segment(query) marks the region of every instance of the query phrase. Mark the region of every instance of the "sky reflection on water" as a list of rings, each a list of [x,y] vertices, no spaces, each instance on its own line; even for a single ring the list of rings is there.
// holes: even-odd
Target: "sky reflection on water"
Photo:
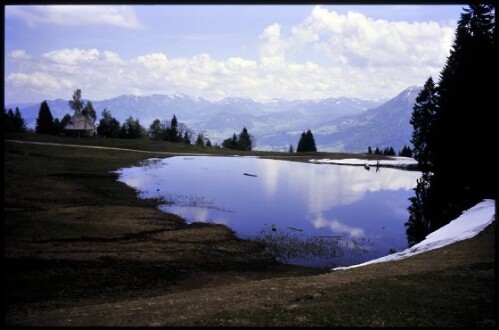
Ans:
[[[344,266],[366,261],[388,254],[390,249],[399,251],[407,247],[404,224],[408,218],[408,198],[412,196],[419,172],[385,168],[367,170],[360,166],[313,164],[263,159],[251,157],[219,157],[198,156],[194,157],[174,157],[163,159],[151,159],[139,167],[121,169],[119,180],[137,189],[141,198],[162,198],[166,203],[159,207],[164,211],[180,215],[189,222],[209,222],[225,224],[234,230],[240,238],[255,238],[266,243],[269,251],[284,262],[309,266]]]

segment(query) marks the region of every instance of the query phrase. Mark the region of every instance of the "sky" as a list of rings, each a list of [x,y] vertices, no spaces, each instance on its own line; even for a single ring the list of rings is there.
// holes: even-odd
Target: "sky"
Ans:
[[[436,249],[451,244],[455,242],[474,237],[489,225],[495,220],[495,201],[490,199],[486,199],[469,209],[463,212],[460,216],[441,228],[431,233],[422,241],[403,251],[392,254],[360,264],[351,266],[334,268],[333,270],[341,270],[359,267],[375,263],[385,262],[399,260],[431,250]]]
[[[353,97],[372,100],[393,97],[409,86],[422,86],[430,75],[436,80],[448,57],[463,5],[212,5],[5,5],[4,34],[4,88],[5,104],[31,103],[59,98],[70,99],[75,89],[81,89],[83,99],[102,100],[126,94],[141,95],[182,93],[214,101],[229,97],[243,97],[261,101],[276,99],[292,100],[337,97]]]

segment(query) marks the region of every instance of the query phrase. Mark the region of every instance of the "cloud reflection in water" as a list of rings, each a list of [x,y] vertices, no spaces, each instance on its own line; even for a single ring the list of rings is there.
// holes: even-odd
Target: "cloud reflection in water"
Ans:
[[[126,168],[119,170],[119,180],[137,189],[142,198],[158,198],[165,201],[162,210],[180,215],[188,221],[223,223],[232,228],[242,238],[254,238],[272,223],[280,232],[289,232],[305,241],[319,237],[337,237],[373,240],[379,254],[384,255],[390,248],[401,249],[406,247],[404,224],[408,217],[408,199],[412,194],[420,173],[387,168],[383,168],[378,171],[367,171],[358,166],[324,165],[243,157],[216,157],[201,156],[187,158],[173,157],[162,160],[154,159],[144,163],[142,167]],[[346,255],[334,257],[338,265],[345,265],[352,262]],[[312,257],[293,261],[297,263],[309,264]],[[316,260],[313,264],[320,265],[322,261]],[[248,176],[244,172],[256,176]],[[342,248],[348,248],[348,243]]]

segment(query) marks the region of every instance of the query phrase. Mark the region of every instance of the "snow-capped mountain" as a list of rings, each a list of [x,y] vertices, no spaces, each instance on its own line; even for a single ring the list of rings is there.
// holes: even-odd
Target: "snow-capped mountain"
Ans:
[[[422,88],[413,86],[403,91],[394,98],[375,108],[369,110],[357,116],[352,116],[331,121],[317,128],[316,138],[316,142],[319,147],[322,144],[334,150],[341,150],[340,146],[346,151],[367,151],[368,146],[382,148],[391,146],[397,151],[401,150],[405,144],[409,146],[413,128],[410,124],[410,120],[415,100]]]
[[[406,89],[392,99],[379,106],[367,110],[359,114],[348,116],[343,116],[339,118],[323,122],[309,127],[313,132],[318,150],[329,151],[367,152],[368,146],[381,148],[392,147],[397,151],[401,150],[405,144],[409,146],[412,133],[412,126],[410,120],[415,99],[422,88],[413,86]],[[280,134],[268,134],[260,139],[261,144],[278,145],[288,140],[298,141],[302,131],[295,132],[287,131]]]
[[[108,108],[113,116],[122,123],[129,117],[138,118],[141,124],[147,129],[154,119],[170,120],[174,114],[179,121],[185,124],[196,133],[202,131],[213,142],[217,143],[246,127],[255,138],[255,150],[287,150],[290,144],[297,145],[301,132],[308,129],[312,130],[319,150],[365,152],[368,145],[382,148],[392,145],[397,151],[409,142],[412,129],[409,123],[413,103],[420,89],[416,87],[411,87],[385,103],[381,99],[376,101],[342,97],[316,100],[296,100],[292,101],[276,99],[265,102],[259,102],[249,98],[226,98],[214,103],[198,97],[194,97],[178,92],[172,95],[152,95],[146,96],[124,95],[106,100],[92,102],[99,119],[103,110]],[[6,105],[6,110],[18,106],[29,127],[34,128],[41,103],[31,104]],[[67,100],[58,99],[47,102],[54,118],[61,118],[66,114],[72,114]]]

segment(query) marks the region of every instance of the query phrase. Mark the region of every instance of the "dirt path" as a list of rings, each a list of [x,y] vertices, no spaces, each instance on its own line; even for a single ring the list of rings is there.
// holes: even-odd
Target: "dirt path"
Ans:
[[[83,148],[100,149],[111,150],[126,151],[142,153],[151,153],[169,155],[179,155],[202,156],[208,156],[211,154],[199,153],[189,153],[173,152],[151,151],[140,150],[121,148],[110,147],[94,146],[84,145],[66,144],[58,143],[40,142],[36,142],[16,140],[5,140],[6,142],[10,142],[27,144],[44,145],[55,146],[72,147]]]

